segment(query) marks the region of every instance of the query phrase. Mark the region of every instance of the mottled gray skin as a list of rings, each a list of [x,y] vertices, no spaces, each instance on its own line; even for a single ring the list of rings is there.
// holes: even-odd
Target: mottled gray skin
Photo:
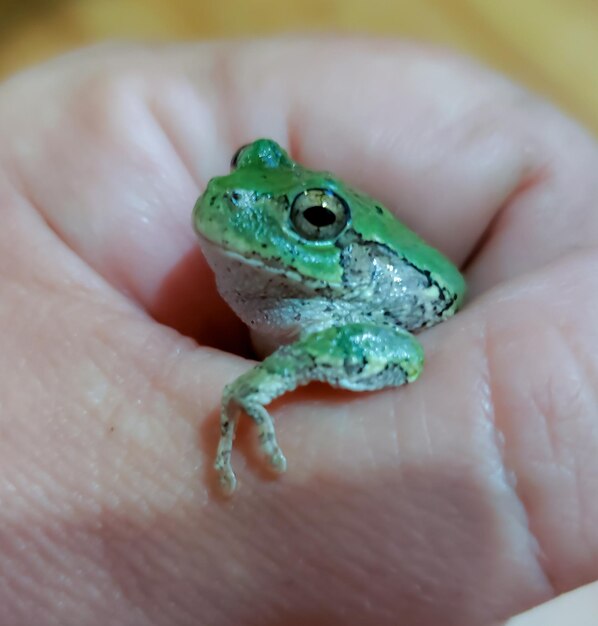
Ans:
[[[295,341],[308,327],[311,332],[334,325],[365,321],[378,325],[389,325],[411,331],[435,324],[453,314],[456,296],[449,293],[407,260],[401,258],[379,243],[359,241],[350,229],[337,243],[341,249],[342,288],[335,288],[325,283],[304,282],[299,279],[290,279],[288,273],[271,271],[265,272],[263,266],[229,254],[222,254],[222,250],[204,247],[210,263],[216,272],[219,291],[237,314],[250,327],[255,349],[261,357],[266,356],[279,346]]]
[[[264,407],[277,396],[316,379],[351,391],[370,390],[403,384],[418,378],[423,366],[423,350],[411,332],[436,324],[455,313],[464,297],[465,283],[459,271],[443,256],[425,243],[376,201],[357,192],[329,174],[307,170],[292,160],[275,142],[260,139],[239,151],[230,175],[212,179],[195,206],[194,221],[205,256],[215,272],[219,292],[250,329],[256,350],[267,359],[224,388],[221,420],[221,437],[215,465],[225,491],[232,492],[237,484],[230,461],[236,423],[241,409],[257,422],[261,447],[275,469],[283,472],[287,463],[276,441],[272,419]]]

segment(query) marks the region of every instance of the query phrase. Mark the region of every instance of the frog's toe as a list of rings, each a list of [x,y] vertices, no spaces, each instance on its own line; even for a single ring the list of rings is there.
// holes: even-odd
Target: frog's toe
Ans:
[[[220,481],[221,489],[225,495],[230,495],[236,490],[237,480],[235,475],[233,471],[220,475]]]
[[[227,460],[219,459],[215,462],[214,466],[219,478],[219,482],[222,490],[226,495],[230,495],[235,491],[237,482],[236,477],[231,465]]]
[[[287,465],[286,459],[278,444],[273,424],[269,414],[265,413],[264,418],[260,425],[259,432],[259,438],[260,446],[265,456],[274,470],[280,473],[286,471]]]
[[[225,495],[230,495],[234,492],[236,488],[237,480],[233,470],[229,468],[224,470],[220,471],[219,475],[219,479],[220,485],[222,490]]]
[[[278,446],[274,451],[269,454],[269,461],[271,466],[276,472],[280,473],[284,473],[287,468],[287,462],[286,458]]]

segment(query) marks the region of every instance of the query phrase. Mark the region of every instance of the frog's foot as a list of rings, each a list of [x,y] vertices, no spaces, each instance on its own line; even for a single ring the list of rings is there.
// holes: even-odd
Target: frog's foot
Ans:
[[[238,394],[246,398],[242,400],[235,396],[235,387],[226,390],[222,404],[220,436],[214,467],[219,477],[219,482],[224,493],[230,495],[235,491],[237,482],[231,463],[231,459],[234,437],[240,409],[246,412],[248,416],[252,418],[258,427],[258,437],[260,448],[274,470],[280,474],[287,470],[287,461],[277,442],[273,420],[269,413],[260,402],[249,394]]]

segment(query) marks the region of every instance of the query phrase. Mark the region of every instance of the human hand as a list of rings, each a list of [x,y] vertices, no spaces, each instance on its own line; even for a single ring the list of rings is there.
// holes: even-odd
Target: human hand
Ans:
[[[98,47],[62,58],[6,81],[0,93],[0,200],[4,221],[0,232],[2,353],[0,391],[0,623],[9,626],[51,625],[322,624],[483,625],[503,618],[598,577],[598,502],[597,328],[598,152],[588,134],[550,107],[470,62],[441,51],[384,40],[312,40],[157,47]],[[247,368],[247,333],[218,297],[190,224],[191,207],[209,177],[225,172],[234,149],[260,135],[275,138],[307,165],[332,171],[384,202],[408,225],[467,269],[470,301],[455,318],[422,334],[427,362],[421,378],[412,386],[369,394],[350,394],[315,386],[288,396],[273,407],[279,439],[289,461],[289,473],[272,481],[254,452],[253,428],[243,419],[235,464],[241,486],[230,502],[219,497],[212,466],[218,433],[217,411],[222,387]]]

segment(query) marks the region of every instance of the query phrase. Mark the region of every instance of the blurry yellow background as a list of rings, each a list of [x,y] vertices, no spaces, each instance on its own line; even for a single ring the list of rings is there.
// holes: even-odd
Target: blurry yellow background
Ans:
[[[0,0],[0,77],[65,50],[107,38],[168,40],[261,35],[284,32],[328,31],[359,32],[415,37],[450,45],[473,55],[553,99],[559,105],[598,131],[598,0],[52,0]]]

